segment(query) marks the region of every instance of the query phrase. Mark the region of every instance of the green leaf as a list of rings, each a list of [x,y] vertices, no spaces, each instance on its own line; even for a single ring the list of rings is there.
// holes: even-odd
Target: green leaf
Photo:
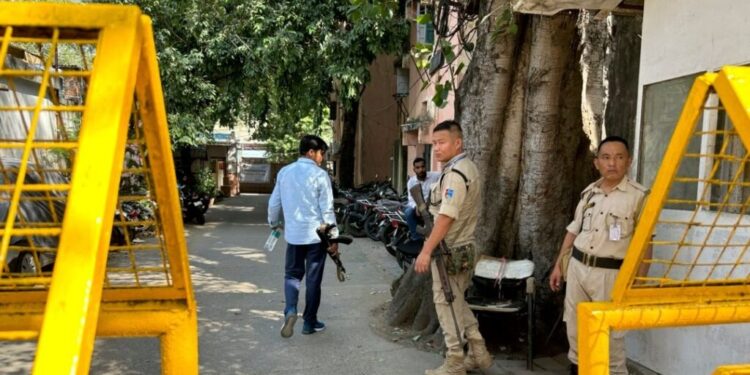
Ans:
[[[499,16],[499,21],[503,23],[506,23],[510,21],[512,17],[512,10],[508,7],[506,7],[503,11],[500,17]]]
[[[516,23],[511,23],[508,27],[507,31],[509,34],[514,35],[518,32],[518,27]]]
[[[460,62],[458,66],[455,71],[455,75],[459,75],[465,67],[465,66],[464,62]]]
[[[416,17],[415,20],[417,24],[427,24],[432,22],[432,15],[429,13],[424,13],[426,14],[422,14]]]
[[[453,50],[453,46],[450,42],[446,40],[442,40],[441,43],[441,49],[446,62],[450,63],[454,60],[456,56]]]
[[[450,92],[450,82],[445,84],[436,84],[435,86],[436,92],[432,99],[433,102],[437,107],[442,108],[447,104],[447,99]]]

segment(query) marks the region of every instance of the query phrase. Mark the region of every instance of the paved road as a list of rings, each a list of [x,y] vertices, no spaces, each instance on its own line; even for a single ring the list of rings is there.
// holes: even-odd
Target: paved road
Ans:
[[[438,366],[442,361],[439,355],[399,344],[377,335],[371,328],[371,311],[388,300],[390,283],[400,273],[394,261],[380,245],[368,239],[357,239],[353,245],[343,250],[342,257],[351,278],[343,283],[337,282],[332,262],[328,261],[323,286],[323,300],[318,316],[329,326],[326,331],[312,335],[301,335],[301,320],[297,322],[295,336],[283,340],[279,334],[284,301],[283,282],[284,243],[280,242],[274,252],[268,253],[261,250],[269,230],[265,224],[267,195],[243,195],[223,202],[210,210],[206,226],[186,226],[194,286],[199,308],[200,362],[201,374],[303,374],[307,375],[368,374],[406,375],[422,374],[424,369]],[[91,369],[91,374],[159,374],[159,342],[155,339],[112,339],[97,341]],[[35,349],[34,343],[0,343],[0,374],[28,374]],[[497,361],[492,374],[525,374],[522,361]],[[537,370],[534,374],[563,374],[561,361],[542,357],[536,364],[553,371]]]

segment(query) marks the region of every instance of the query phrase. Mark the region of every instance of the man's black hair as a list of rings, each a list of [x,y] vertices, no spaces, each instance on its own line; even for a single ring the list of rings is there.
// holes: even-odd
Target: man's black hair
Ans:
[[[457,121],[453,120],[447,120],[438,124],[433,130],[433,132],[441,131],[445,131],[456,132],[461,136],[462,136],[462,130],[461,126]]]
[[[304,135],[300,141],[299,149],[300,155],[306,155],[308,151],[312,150],[316,151],[321,150],[325,153],[328,149],[328,146],[325,141],[319,137],[314,135]]]
[[[597,155],[601,150],[602,146],[606,143],[613,142],[617,142],[622,143],[625,147],[629,155],[630,151],[628,142],[624,138],[617,136],[609,136],[607,137],[601,141],[597,149]]]
[[[420,162],[425,163],[426,165],[426,161],[425,159],[421,157],[418,157],[414,159],[412,165],[414,165]]]

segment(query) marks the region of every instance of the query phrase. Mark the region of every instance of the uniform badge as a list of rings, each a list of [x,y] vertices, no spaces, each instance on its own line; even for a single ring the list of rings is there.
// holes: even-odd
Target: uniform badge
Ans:
[[[454,191],[455,190],[448,188],[450,189],[446,189],[445,193],[445,197],[449,199],[453,197]]]

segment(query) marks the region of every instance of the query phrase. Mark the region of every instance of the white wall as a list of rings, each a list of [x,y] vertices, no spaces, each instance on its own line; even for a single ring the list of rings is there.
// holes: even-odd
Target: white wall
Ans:
[[[734,0],[645,0],[640,71],[640,85],[652,83],[707,70],[713,70],[728,64],[745,64],[750,62],[750,2]]]
[[[638,114],[636,120],[636,139],[640,140],[642,97],[644,85],[710,70],[716,70],[724,65],[741,65],[750,63],[750,1],[726,0],[646,0],[644,11],[639,86]],[[629,357],[662,374],[711,374],[717,365],[750,361],[750,324],[661,329],[633,331],[626,337]],[[635,156],[641,146],[637,140]],[[658,166],[644,166],[644,168],[658,168]]]

